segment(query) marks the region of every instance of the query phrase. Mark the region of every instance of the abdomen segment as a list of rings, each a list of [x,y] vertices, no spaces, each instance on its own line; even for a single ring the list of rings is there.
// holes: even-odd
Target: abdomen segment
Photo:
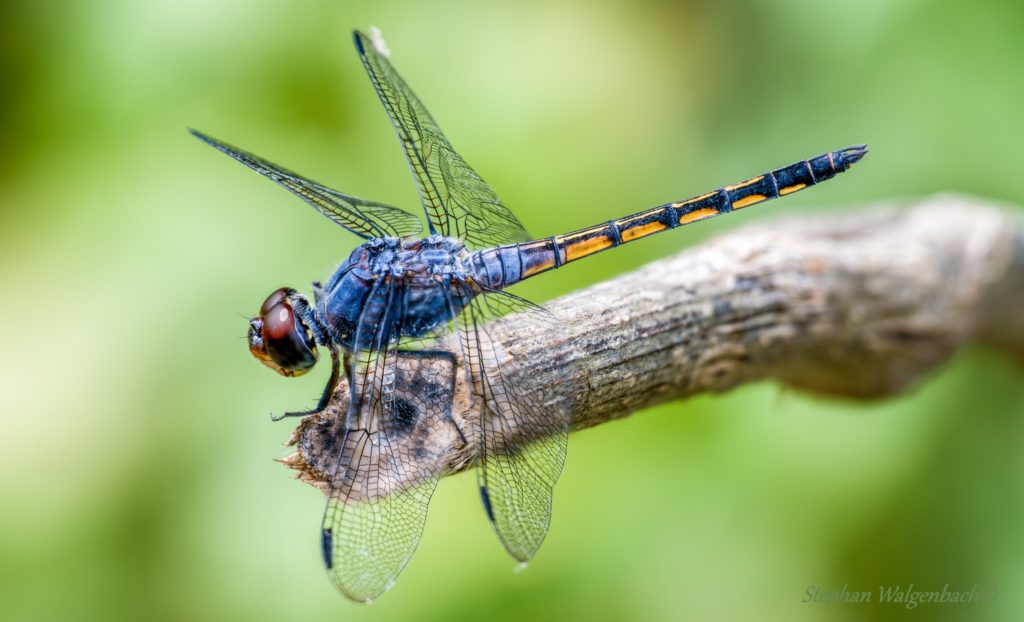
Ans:
[[[867,153],[866,145],[861,145],[827,153],[682,201],[667,204],[612,221],[558,236],[479,251],[473,259],[475,265],[488,280],[490,287],[499,288],[607,249],[683,225],[744,208],[807,188],[847,170]]]

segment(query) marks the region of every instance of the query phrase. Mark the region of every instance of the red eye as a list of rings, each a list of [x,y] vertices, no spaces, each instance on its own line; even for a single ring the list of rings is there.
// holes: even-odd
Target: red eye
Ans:
[[[288,295],[294,292],[294,290],[287,288],[280,288],[271,293],[264,302],[260,310],[260,316],[263,317],[271,308],[275,306],[283,300],[285,300]]]
[[[270,294],[262,305],[259,317],[252,320],[250,324],[249,342],[251,353],[264,364],[281,374],[289,377],[301,375],[310,369],[315,363],[317,359],[316,343],[312,333],[301,317],[297,316],[289,299],[294,293],[300,301],[305,301],[291,289],[281,288]]]
[[[285,301],[270,307],[266,312],[260,311],[263,319],[263,336],[265,341],[286,339],[296,329],[296,325],[294,317],[294,313],[290,305]]]

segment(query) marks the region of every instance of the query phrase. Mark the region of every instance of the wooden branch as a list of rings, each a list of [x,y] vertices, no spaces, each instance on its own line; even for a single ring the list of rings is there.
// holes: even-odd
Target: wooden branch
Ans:
[[[535,378],[542,383],[564,383],[571,374],[582,379],[573,410],[573,428],[584,428],[626,416],[646,407],[699,393],[725,391],[749,381],[770,378],[788,386],[846,398],[880,398],[901,392],[949,358],[958,346],[975,340],[987,343],[1024,361],[1024,226],[1006,210],[973,198],[945,195],[861,210],[754,225],[544,305],[567,323],[564,332],[522,335],[506,364],[513,375]],[[305,418],[291,438],[298,452],[284,461],[306,481],[323,488],[325,454],[331,447],[331,423],[348,405],[347,387],[339,387],[325,413]],[[453,443],[447,470],[458,471],[471,465],[475,447]],[[454,397],[453,416],[464,422],[471,403],[463,389]]]

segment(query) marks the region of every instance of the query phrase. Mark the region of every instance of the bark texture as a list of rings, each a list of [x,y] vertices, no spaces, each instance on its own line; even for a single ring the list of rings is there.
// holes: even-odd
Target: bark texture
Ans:
[[[699,393],[725,391],[749,381],[768,378],[798,389],[847,398],[880,398],[902,392],[950,357],[959,346],[973,341],[984,342],[1024,361],[1024,225],[1011,211],[974,198],[944,195],[855,210],[844,216],[824,216],[763,223],[734,232],[544,305],[566,323],[563,332],[522,335],[505,363],[515,376],[534,377],[544,384],[577,380],[572,427],[583,428],[626,416],[646,407]],[[323,436],[330,420],[345,411],[349,395],[343,382],[325,413],[304,419],[291,438],[298,452],[284,461],[305,480],[322,487]],[[449,472],[470,466],[475,449],[463,444],[452,449]],[[465,391],[456,391],[452,415],[464,419],[471,405]]]

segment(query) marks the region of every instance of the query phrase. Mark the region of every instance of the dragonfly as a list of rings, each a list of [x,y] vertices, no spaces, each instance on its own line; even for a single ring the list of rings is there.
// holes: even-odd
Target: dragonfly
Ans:
[[[322,557],[330,580],[350,600],[368,602],[390,588],[413,554],[421,538],[430,499],[455,447],[471,447],[483,509],[508,554],[523,563],[532,558],[547,534],[551,518],[553,488],[562,471],[577,387],[571,381],[553,389],[513,371],[507,362],[521,336],[561,330],[557,316],[506,290],[512,285],[602,251],[721,214],[729,213],[816,185],[847,170],[867,153],[865,144],[829,152],[703,194],[560,235],[534,239],[474,169],[456,152],[434,119],[392,65],[382,40],[354,31],[355,48],[397,134],[418,189],[426,220],[399,208],[342,193],[193,129],[194,136],[280,185],[362,241],[324,283],[313,282],[312,301],[291,287],[273,290],[249,324],[248,341],[252,356],[281,375],[292,378],[308,372],[318,360],[318,347],[330,353],[333,369],[317,408],[278,416],[323,416],[336,389],[347,384],[348,405],[327,423],[326,457],[322,466],[327,502],[320,533]],[[455,413],[452,404],[461,390],[469,397],[468,416]]]

